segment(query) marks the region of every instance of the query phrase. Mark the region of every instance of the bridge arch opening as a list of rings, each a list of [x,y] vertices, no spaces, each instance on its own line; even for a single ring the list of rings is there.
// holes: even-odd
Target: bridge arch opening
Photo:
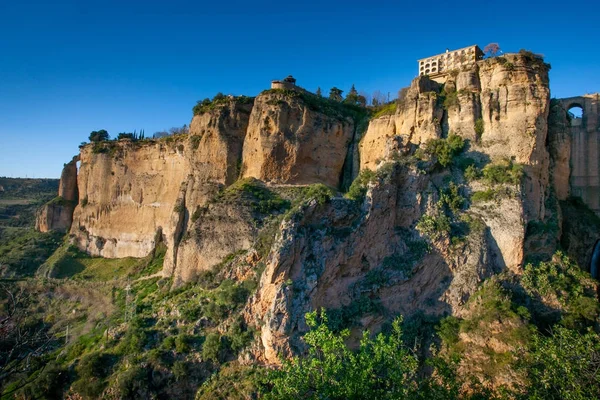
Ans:
[[[571,122],[571,126],[578,126],[582,125],[583,119],[583,106],[578,103],[574,103],[569,105],[567,109],[569,117]]]

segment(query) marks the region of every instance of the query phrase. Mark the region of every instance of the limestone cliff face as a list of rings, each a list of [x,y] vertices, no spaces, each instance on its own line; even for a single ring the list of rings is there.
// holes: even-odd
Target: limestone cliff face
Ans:
[[[310,109],[301,96],[291,96],[285,93],[268,92],[257,97],[250,118],[250,123],[244,144],[243,155],[243,177],[253,177],[266,182],[296,184],[323,183],[333,187],[338,187],[348,147],[353,135],[354,124],[351,119],[330,116]]]
[[[565,200],[569,197],[570,191],[569,181],[571,173],[570,161],[571,157],[571,147],[570,124],[567,118],[567,112],[559,102],[554,102],[551,107],[549,117],[548,137],[551,166],[550,170],[552,173],[552,184],[556,195],[559,200]]]
[[[38,211],[36,217],[36,231],[46,232],[54,230],[64,232],[69,230],[72,222],[73,212],[78,200],[77,173],[77,162],[80,158],[76,155],[71,161],[64,166],[60,179],[58,197],[41,207]]]
[[[560,229],[550,238],[528,234],[528,225],[561,226],[559,201],[568,198],[570,142],[565,110],[549,103],[547,65],[522,53],[481,61],[472,70],[458,71],[443,86],[424,77],[415,79],[393,114],[372,119],[355,152],[352,147],[360,138],[358,122],[300,91],[267,91],[257,97],[253,104],[233,101],[211,107],[192,119],[189,135],[144,142],[120,141],[89,145],[81,150],[79,176],[73,161],[60,184],[63,196],[77,202],[70,231],[73,242],[88,253],[106,257],[147,256],[160,240],[167,245],[163,274],[174,278],[174,286],[195,280],[199,273],[218,267],[225,278],[244,279],[265,267],[257,289],[244,308],[244,319],[260,333],[254,356],[271,364],[304,348],[300,336],[307,330],[304,313],[322,307],[353,328],[351,340],[357,339],[363,329],[377,330],[393,315],[423,312],[433,315],[463,315],[465,303],[483,280],[501,271],[521,272],[526,253],[548,254],[557,246]],[[493,199],[468,202],[471,193],[487,189],[482,181],[467,182],[457,168],[441,170],[431,163],[415,161],[409,154],[430,139],[446,137],[451,131],[468,140],[465,155],[481,165],[511,160],[524,166],[525,178],[521,186],[504,185]],[[339,193],[329,201],[289,196],[294,208],[286,214],[270,209],[272,199],[233,189],[254,177],[264,190],[307,194],[298,186],[321,183],[335,188],[350,175],[356,175],[356,166],[379,171],[363,202],[348,200]],[[425,236],[418,226],[424,215],[434,216],[450,180],[457,183],[466,201],[460,211],[465,219],[452,221],[452,229],[469,231],[451,239],[450,229],[438,237]],[[581,253],[577,240],[579,227],[566,228],[562,247]],[[39,221],[55,218],[45,215]]]
[[[362,308],[362,314],[356,317],[354,334],[359,336],[362,329],[378,330],[386,320],[385,315],[409,315],[426,306],[428,313],[440,315],[447,312],[459,314],[464,303],[482,280],[498,270],[492,261],[493,245],[483,231],[472,235],[459,251],[450,252],[447,239],[439,239],[430,250],[415,229],[416,222],[437,199],[436,185],[444,179],[444,175],[430,176],[419,175],[415,169],[397,167],[388,178],[382,179],[372,186],[363,204],[358,206],[350,200],[335,198],[328,204],[320,205],[315,201],[307,203],[296,215],[282,223],[278,237],[266,261],[267,265],[260,282],[259,288],[248,304],[245,314],[251,324],[262,327],[260,339],[263,351],[259,356],[267,363],[279,363],[279,355],[287,356],[304,347],[298,337],[307,330],[304,320],[304,313],[322,307],[329,309],[331,317],[337,311]]]
[[[550,158],[546,144],[550,98],[548,83],[548,66],[540,60],[521,54],[511,54],[481,61],[471,70],[458,71],[442,86],[424,77],[419,77],[414,80],[393,116],[385,116],[372,120],[360,145],[360,167],[374,169],[379,163],[430,139],[442,137],[452,132],[469,140],[469,156],[484,163],[511,159],[524,166],[525,175],[519,203],[505,206],[515,211],[518,216],[511,225],[500,224],[497,229],[491,228],[492,234],[496,239],[501,257],[509,268],[517,270],[523,259],[523,242],[526,224],[533,220],[542,220],[546,217],[545,204],[548,193]],[[564,162],[560,162],[558,178],[565,175]]]
[[[165,261],[165,270],[172,274],[176,260],[176,247],[186,229],[188,220],[196,207],[201,206],[224,184],[228,184],[237,179],[243,141],[247,127],[251,104],[241,104],[231,101],[193,118],[190,128],[190,135],[163,138],[157,141],[141,142],[121,141],[87,146],[81,150],[81,166],[79,174],[80,205],[76,208],[71,232],[78,247],[92,254],[107,257],[144,257],[155,247],[157,241],[164,240],[168,249]]]

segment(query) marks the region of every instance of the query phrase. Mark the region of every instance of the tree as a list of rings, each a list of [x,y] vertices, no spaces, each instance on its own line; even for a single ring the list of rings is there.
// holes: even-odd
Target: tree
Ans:
[[[403,399],[415,394],[417,388],[415,382],[418,363],[417,358],[402,342],[401,319],[396,319],[392,325],[392,332],[388,335],[380,334],[371,340],[369,332],[365,331],[357,351],[350,350],[345,342],[350,333],[347,329],[338,334],[328,329],[326,312],[322,310],[319,316],[314,312],[306,314],[306,321],[311,330],[303,337],[309,348],[306,358],[296,358],[284,363],[283,369],[271,371],[267,381],[274,385],[266,399],[359,399],[363,398],[382,399]]]
[[[387,98],[385,94],[378,90],[377,90],[373,92],[372,99],[372,105],[375,107],[383,105],[387,102]]]
[[[358,97],[359,96],[354,84],[353,84],[346,97],[344,101],[344,103],[355,105],[359,104]]]
[[[181,127],[174,127],[169,130],[170,134],[173,135],[185,134],[189,133],[189,129],[187,125],[185,124]]]
[[[357,98],[358,105],[360,105],[362,107],[366,107],[367,103],[366,97],[363,95],[358,95]]]
[[[96,131],[92,131],[89,136],[90,143],[91,142],[98,142],[105,141],[109,140],[109,135],[107,131],[103,129],[102,130]]]
[[[500,47],[498,43],[489,43],[489,44],[485,46],[483,50],[486,55],[488,55],[488,57],[495,57],[498,53],[500,51]]]
[[[212,102],[219,101],[226,99],[226,97],[222,92],[219,92],[213,97]]]
[[[338,87],[334,87],[330,89],[329,98],[329,99],[340,102],[343,100],[342,95],[343,91],[337,88]]]
[[[551,336],[534,335],[530,355],[522,360],[524,370],[527,374],[530,382],[527,389],[528,398],[539,399],[585,399],[600,398],[600,377],[598,373],[600,366],[600,336],[591,330],[583,334],[575,330],[570,330],[563,327],[557,327]]]
[[[129,133],[121,132],[123,133],[119,133],[117,137],[117,140],[126,139],[135,140],[136,138],[133,133]]]
[[[322,94],[321,89],[319,86],[316,91],[316,95],[320,97],[322,97]]]
[[[360,91],[359,94],[359,96],[364,98],[366,104],[371,104],[371,95],[369,94],[365,91]]]

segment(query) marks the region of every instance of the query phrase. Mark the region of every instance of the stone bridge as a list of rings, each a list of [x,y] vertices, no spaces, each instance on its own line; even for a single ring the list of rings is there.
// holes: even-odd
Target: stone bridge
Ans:
[[[572,196],[580,197],[590,208],[600,215],[600,165],[599,161],[600,151],[600,94],[587,94],[582,96],[559,99],[566,111],[576,107],[582,108],[582,117],[571,116],[571,156],[570,191]]]

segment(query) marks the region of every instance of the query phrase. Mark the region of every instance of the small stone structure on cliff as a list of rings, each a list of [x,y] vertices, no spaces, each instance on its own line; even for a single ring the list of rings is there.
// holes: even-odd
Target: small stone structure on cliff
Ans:
[[[472,68],[478,60],[482,59],[484,55],[483,51],[476,45],[471,46],[452,51],[448,50],[444,53],[418,60],[418,66],[419,76],[427,75],[433,80],[440,83],[444,83],[448,74],[453,70],[458,70],[464,68]]]
[[[271,89],[288,89],[293,90],[298,88],[296,85],[296,80],[292,75],[288,75],[287,77],[282,80],[273,80],[271,83]]]

